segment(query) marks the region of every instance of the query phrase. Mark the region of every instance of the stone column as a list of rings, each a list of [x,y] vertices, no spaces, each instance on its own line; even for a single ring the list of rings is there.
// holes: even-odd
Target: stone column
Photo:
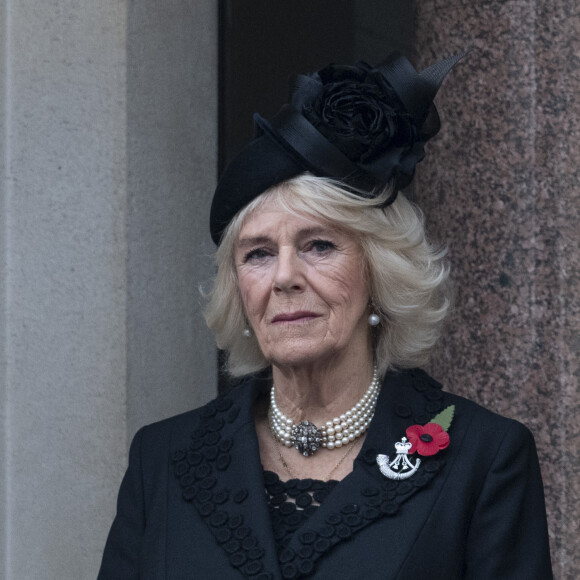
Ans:
[[[200,285],[207,287],[212,275],[214,246],[209,235],[209,209],[217,175],[217,78],[218,72],[217,3],[210,0],[192,2],[188,0],[142,0],[128,3],[127,124],[127,204],[128,278],[127,282],[128,380],[128,430],[131,435],[142,425],[198,406],[216,393],[216,345],[201,315],[204,301],[200,293]]]
[[[114,515],[116,495],[125,466],[128,441],[140,425],[195,406],[216,393],[213,339],[203,329],[197,285],[212,274],[204,255],[208,253],[207,212],[216,167],[216,89],[217,19],[213,1],[130,2],[107,0],[88,2],[22,0],[0,4],[3,47],[0,65],[1,132],[0,137],[0,441],[0,577],[10,580],[95,579],[108,528]]]
[[[448,244],[456,290],[456,310],[431,370],[451,390],[467,396],[496,411],[526,423],[534,433],[539,450],[546,492],[554,571],[557,578],[580,578],[580,561],[573,538],[578,538],[579,507],[578,390],[580,337],[579,170],[580,165],[579,38],[580,20],[574,0],[488,0],[462,1],[423,0],[417,3],[417,50],[423,65],[468,47],[473,51],[452,71],[437,100],[443,124],[441,136],[429,146],[428,157],[420,166],[414,194],[425,212],[432,237]]]

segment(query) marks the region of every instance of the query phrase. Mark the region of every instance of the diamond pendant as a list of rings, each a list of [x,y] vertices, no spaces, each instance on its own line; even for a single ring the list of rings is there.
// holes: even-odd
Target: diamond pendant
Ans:
[[[291,440],[294,447],[304,456],[311,456],[320,448],[321,434],[316,425],[308,421],[303,421],[293,427]]]

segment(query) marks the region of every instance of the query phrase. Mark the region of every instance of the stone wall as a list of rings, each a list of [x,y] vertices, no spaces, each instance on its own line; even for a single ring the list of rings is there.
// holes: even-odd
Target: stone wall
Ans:
[[[580,522],[579,504],[578,391],[580,336],[579,172],[580,162],[580,104],[576,96],[580,90],[580,19],[574,0],[453,1],[423,0],[417,3],[417,50],[423,65],[471,46],[471,53],[452,71],[437,99],[444,127],[419,169],[414,195],[425,212],[432,237],[448,244],[456,293],[455,312],[431,371],[451,390],[467,396],[500,413],[525,422],[535,434],[545,485],[555,578],[580,578],[580,560],[576,547]]]
[[[215,394],[215,348],[201,318],[198,283],[211,276],[207,214],[216,174],[217,128],[217,8],[212,1],[131,2],[107,0],[88,2],[25,0],[1,3],[0,116],[0,419],[0,577],[9,580],[95,579],[109,525],[114,515],[117,490],[126,465],[128,443],[138,426],[198,405]]]

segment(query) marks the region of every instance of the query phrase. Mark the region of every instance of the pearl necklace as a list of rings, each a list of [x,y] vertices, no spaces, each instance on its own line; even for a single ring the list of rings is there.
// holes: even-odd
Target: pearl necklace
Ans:
[[[376,365],[373,369],[372,382],[363,396],[352,408],[345,413],[328,421],[320,428],[308,421],[303,421],[297,424],[283,414],[277,406],[275,396],[275,385],[271,388],[268,416],[271,429],[276,440],[288,447],[295,447],[303,456],[309,456],[313,454],[321,447],[331,450],[346,445],[361,436],[367,429],[373,417],[380,388],[380,384]]]

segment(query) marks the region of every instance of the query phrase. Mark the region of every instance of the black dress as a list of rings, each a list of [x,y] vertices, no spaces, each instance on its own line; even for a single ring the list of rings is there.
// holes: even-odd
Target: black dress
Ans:
[[[311,479],[292,479],[282,482],[277,474],[269,471],[264,471],[264,478],[266,497],[269,508],[272,530],[279,558],[291,540],[296,531],[304,527],[309,518],[315,514],[320,506],[326,499],[339,482],[334,480],[326,481]]]
[[[506,579],[550,580],[551,572],[542,483],[532,434],[520,423],[500,417],[463,398],[443,392],[440,385],[419,369],[387,374],[365,442],[354,463],[354,471],[337,484],[310,489],[312,499],[320,491],[314,506],[301,494],[317,484],[308,480],[292,481],[290,490],[275,487],[275,476],[262,470],[251,406],[261,393],[259,381],[246,378],[230,395],[215,400],[200,409],[141,429],[132,443],[128,470],[119,493],[118,510],[107,542],[99,580],[271,579],[292,578],[400,580]],[[424,457],[418,471],[406,480],[392,480],[382,475],[376,461],[377,454],[395,455],[394,445],[411,425],[427,423],[434,415],[452,403],[456,407],[448,447],[431,457]],[[285,521],[276,521],[274,506],[301,502],[304,513]],[[287,506],[288,517],[300,510]],[[296,497],[286,502],[289,490]]]

